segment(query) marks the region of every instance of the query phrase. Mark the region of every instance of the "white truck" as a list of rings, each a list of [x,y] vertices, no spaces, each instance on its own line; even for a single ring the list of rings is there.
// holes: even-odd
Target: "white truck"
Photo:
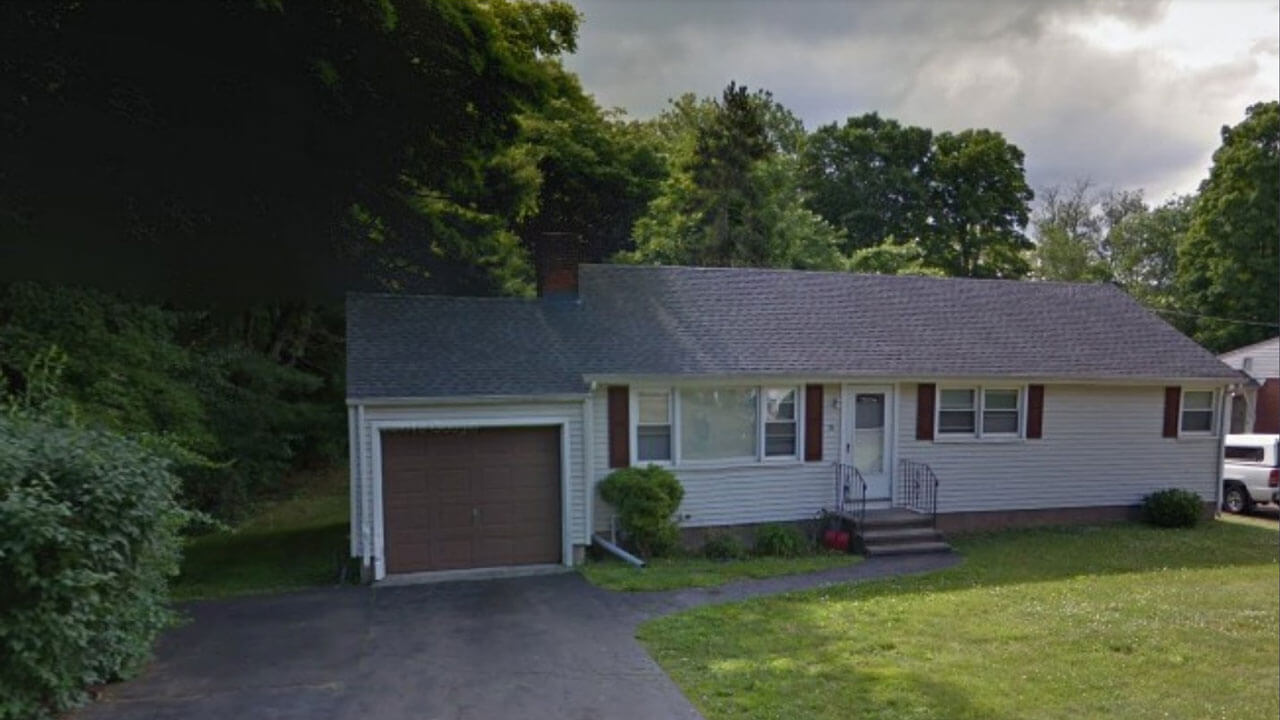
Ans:
[[[1222,506],[1224,510],[1234,513],[1248,513],[1258,503],[1280,503],[1280,467],[1278,467],[1280,435],[1242,434],[1230,434],[1225,437],[1223,448],[1223,495]]]

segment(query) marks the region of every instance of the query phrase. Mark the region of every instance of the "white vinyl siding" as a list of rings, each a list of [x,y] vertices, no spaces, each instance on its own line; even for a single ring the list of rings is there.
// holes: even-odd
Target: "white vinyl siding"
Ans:
[[[1161,437],[1164,396],[1163,387],[1045,385],[1042,438],[996,443],[951,443],[916,440],[916,383],[900,384],[897,458],[928,463],[940,479],[939,512],[950,512],[1120,505],[1138,504],[1144,495],[1160,488],[1177,487],[1196,492],[1208,501],[1214,499],[1218,462],[1218,447],[1215,437],[1186,438],[1173,442]]]
[[[1280,377],[1280,337],[1220,355],[1220,359],[1232,368],[1244,370],[1251,376],[1261,382],[1267,378]],[[1252,358],[1249,369],[1244,367],[1246,358]]]
[[[360,533],[357,556],[376,556],[375,519],[377,512],[374,488],[373,446],[379,437],[374,424],[388,422],[456,422],[462,427],[476,419],[510,419],[517,426],[523,418],[551,419],[565,424],[568,438],[568,454],[561,460],[568,465],[568,495],[566,507],[571,544],[588,544],[590,539],[586,519],[586,482],[584,456],[583,402],[520,403],[506,404],[490,403],[414,406],[364,406],[363,418],[358,427],[359,456],[358,460],[360,485],[357,502],[361,507],[360,524],[352,523],[353,532]],[[596,465],[606,464],[607,455],[597,455]]]
[[[728,463],[702,468],[683,466],[672,469],[686,491],[679,512],[682,526],[693,527],[810,519],[821,507],[830,507],[834,498],[834,464],[839,455],[839,411],[834,400],[840,396],[840,385],[827,385],[824,389],[823,432],[823,459],[819,462],[803,463],[799,459],[771,458],[765,464],[753,458],[740,464]],[[595,483],[608,475],[608,426],[606,389],[600,387],[594,395],[593,447]],[[597,531],[608,531],[613,510],[593,489],[591,496],[595,500],[594,525]],[[802,421],[800,407],[797,403],[797,423]]]

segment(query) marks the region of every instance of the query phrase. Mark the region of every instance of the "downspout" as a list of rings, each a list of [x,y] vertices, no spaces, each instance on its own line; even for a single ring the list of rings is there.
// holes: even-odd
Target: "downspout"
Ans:
[[[597,545],[611,554],[636,567],[640,568],[644,568],[646,564],[645,561],[631,554],[615,544],[605,539],[599,534],[594,534],[592,537],[593,544]]]
[[[362,485],[360,478],[358,456],[358,438],[356,418],[356,411],[354,407],[348,407],[348,443],[349,465],[349,492],[350,496],[349,519],[349,532],[350,557],[354,558],[359,556],[361,539],[360,530],[360,492]]]
[[[1219,421],[1217,437],[1217,449],[1214,467],[1214,507],[1213,512],[1215,518],[1221,515],[1222,490],[1223,483],[1222,473],[1225,436],[1229,428],[1230,418],[1226,415],[1229,404],[1229,399],[1232,385],[1226,385],[1221,395],[1218,415]]]
[[[362,510],[360,520],[360,529],[362,549],[362,563],[367,572],[372,573],[372,531],[371,527],[372,509],[370,479],[365,461],[365,442],[367,431],[364,405],[356,405],[357,443],[360,455],[361,493]]]
[[[593,396],[595,389],[595,383],[591,383],[590,391],[583,401],[583,464],[585,505],[584,518],[583,539],[589,542],[594,529],[594,486],[595,482],[594,471],[594,408]]]

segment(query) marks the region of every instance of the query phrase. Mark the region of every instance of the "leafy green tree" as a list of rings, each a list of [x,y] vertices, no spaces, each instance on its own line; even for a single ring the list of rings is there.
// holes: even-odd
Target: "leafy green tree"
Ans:
[[[873,113],[847,119],[842,126],[834,123],[817,128],[807,139],[802,155],[800,172],[809,207],[832,224],[845,230],[844,252],[848,253],[879,245],[891,236],[901,242],[911,242],[923,236],[928,228],[931,161],[933,133],[928,129],[900,124]]]
[[[940,276],[945,275],[942,271],[927,264],[920,246],[915,243],[899,243],[891,237],[881,244],[855,251],[849,260],[849,269],[856,272],[879,274],[902,275],[925,275]]]
[[[1178,261],[1177,246],[1188,230],[1194,196],[1177,196],[1159,206],[1127,214],[1110,227],[1107,241],[1110,251],[1111,278],[1144,305],[1158,309],[1174,309],[1180,307],[1175,287]]]
[[[1280,104],[1274,101],[1250,105],[1242,122],[1222,129],[1222,144],[1214,154],[1209,176],[1201,185],[1192,209],[1189,227],[1178,248],[1177,286],[1187,309],[1202,316],[1190,322],[1192,336],[1211,350],[1222,351],[1276,335],[1280,289],[1280,120]],[[1273,324],[1269,326],[1248,324],[1231,320]]]
[[[26,394],[39,379],[42,360],[54,347],[67,357],[60,376],[61,392],[85,426],[125,435],[161,437],[186,450],[187,462],[175,470],[183,479],[183,500],[189,505],[230,520],[250,508],[254,501],[282,490],[284,474],[309,462],[335,461],[343,449],[344,427],[340,384],[304,364],[309,358],[293,356],[295,349],[283,348],[276,359],[256,347],[277,342],[271,335],[233,339],[220,334],[225,325],[195,311],[171,311],[97,291],[17,282],[0,292],[0,372],[10,393]]]
[[[832,124],[818,129],[806,142],[802,156],[802,184],[809,207],[846,232],[845,253],[854,254],[863,249],[879,249],[861,256],[859,263],[888,261],[890,267],[903,258],[919,256],[918,267],[929,267],[950,275],[1018,278],[1027,272],[1026,252],[1032,246],[1023,233],[1032,193],[1025,181],[1022,151],[991,130],[968,130],[958,133],[935,133],[870,114],[848,119],[843,126]],[[884,254],[882,245],[891,239],[897,244],[918,246],[918,252]]]
[[[631,228],[656,195],[667,171],[658,139],[638,122],[626,121],[619,111],[603,112],[581,88],[576,77],[562,70],[557,63],[550,71],[557,77],[558,91],[545,106],[522,116],[519,151],[529,157],[537,174],[536,207],[519,221],[516,230],[527,247],[533,248],[544,233],[572,233],[582,238],[584,259],[602,260],[630,247]]]
[[[664,147],[672,172],[633,231],[635,250],[619,256],[625,261],[700,265],[823,268],[843,267],[838,231],[805,207],[798,179],[797,154],[803,143],[803,128],[797,119],[764,91],[752,92],[731,82],[720,99],[699,101],[689,95],[678,100],[649,126]]]
[[[952,276],[1019,278],[1029,272],[1027,253],[1033,246],[1021,230],[1028,223],[1028,205],[1034,195],[1025,180],[1024,153],[997,132],[983,129],[937,134],[934,145],[929,227],[922,240],[926,262]]]
[[[1076,282],[1093,282],[1109,280],[1110,276],[1103,250],[1107,228],[1107,218],[1098,208],[1104,196],[1094,193],[1089,180],[1079,180],[1067,188],[1049,187],[1042,191],[1040,206],[1032,217],[1031,223],[1036,239],[1033,255],[1035,276],[1043,279]]]
[[[1189,224],[1191,197],[1177,197],[1157,207],[1148,207],[1140,191],[1094,191],[1089,181],[1081,180],[1065,188],[1049,187],[1041,191],[1041,202],[1031,221],[1035,236],[1034,273],[1038,278],[1078,282],[1115,282],[1148,307],[1170,309],[1176,306],[1173,285],[1177,260],[1176,246]]]

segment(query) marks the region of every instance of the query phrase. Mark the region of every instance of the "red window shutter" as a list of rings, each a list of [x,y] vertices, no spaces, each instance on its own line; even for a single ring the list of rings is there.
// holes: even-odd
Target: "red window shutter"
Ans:
[[[936,385],[931,383],[919,383],[917,387],[917,402],[916,439],[930,441],[934,440],[934,423],[936,392]]]
[[[805,420],[804,461],[822,461],[822,455],[824,396],[823,386],[819,384],[805,385]]]
[[[1165,390],[1165,399],[1162,437],[1173,438],[1178,437],[1180,409],[1181,391],[1180,386],[1167,386]]]
[[[630,433],[629,390],[628,386],[610,386],[607,391],[608,403],[608,424],[609,468],[616,468],[626,467],[630,465],[630,450],[629,445]]]
[[[1044,385],[1029,385],[1028,388],[1026,436],[1030,439],[1039,439],[1043,437],[1043,419]]]

